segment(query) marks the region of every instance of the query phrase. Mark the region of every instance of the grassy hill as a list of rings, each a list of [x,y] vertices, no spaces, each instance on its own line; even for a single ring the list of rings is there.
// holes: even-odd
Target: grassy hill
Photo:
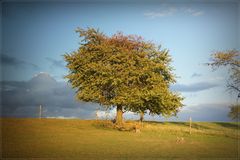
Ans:
[[[192,134],[189,134],[189,130],[188,123],[180,122],[144,122],[144,126],[140,133],[124,131],[120,131],[108,128],[104,128],[100,125],[108,122],[102,121],[78,120],[74,119],[70,120],[52,119],[1,119],[2,129],[2,154],[3,158],[25,158],[62,159],[149,159],[219,159],[237,159],[240,152],[239,140],[240,136],[239,123],[231,123],[197,122],[193,123]]]

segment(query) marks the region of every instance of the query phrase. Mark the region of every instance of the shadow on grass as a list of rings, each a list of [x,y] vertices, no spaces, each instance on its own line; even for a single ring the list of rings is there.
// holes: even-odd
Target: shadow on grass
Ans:
[[[222,122],[213,122],[213,123],[221,126],[224,127],[232,129],[240,129],[240,125],[238,123],[234,123]]]
[[[116,124],[111,120],[97,120],[92,124],[95,128],[99,129],[110,130],[127,131],[129,132],[133,131],[137,131],[135,130],[140,128],[140,126],[135,124],[138,124],[134,121],[131,121],[125,122],[121,124]]]
[[[189,127],[189,122],[163,122],[149,121],[144,121],[150,124],[156,125],[158,124],[162,125],[166,125],[173,124],[178,126]],[[212,128],[198,123],[193,122],[192,124],[192,128],[199,129],[210,129]]]
[[[203,125],[195,122],[194,121],[191,125],[192,128],[199,129],[212,129],[210,127]],[[189,122],[168,122],[171,123],[178,125],[179,125],[179,124],[183,126],[189,127]]]
[[[186,122],[164,122],[150,121],[143,121],[146,123],[154,125],[167,125],[171,124],[184,126],[188,126],[190,125]]]
[[[240,129],[240,123],[230,122],[207,122],[209,123],[201,122],[193,122],[192,124],[192,128],[197,129],[214,129],[213,127],[209,126],[208,127],[208,123],[217,124],[217,125],[231,129]],[[150,121],[145,121],[143,122],[148,124],[155,125],[172,125],[170,124],[174,125],[186,127],[189,127],[189,122],[166,122]]]

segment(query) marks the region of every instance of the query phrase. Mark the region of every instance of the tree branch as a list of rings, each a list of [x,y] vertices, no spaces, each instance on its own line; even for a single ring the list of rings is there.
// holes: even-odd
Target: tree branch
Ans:
[[[238,92],[240,92],[240,89],[237,87],[233,85],[228,85],[227,87],[231,89],[236,90]]]

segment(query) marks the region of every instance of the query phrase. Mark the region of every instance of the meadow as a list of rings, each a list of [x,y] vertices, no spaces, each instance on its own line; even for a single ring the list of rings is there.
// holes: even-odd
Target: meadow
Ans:
[[[187,159],[191,160],[200,159],[204,160],[209,159],[234,160],[239,158],[240,149],[239,144],[240,132],[239,128],[240,124],[236,122],[229,123],[221,122],[193,122],[191,135],[189,132],[189,124],[186,122],[144,122],[143,127],[140,133],[136,133],[133,131],[119,131],[115,129],[107,128],[101,125],[111,123],[107,121],[68,119],[21,119],[1,118],[2,146],[1,150],[3,159],[36,159],[95,159],[148,159]],[[138,123],[132,120],[130,123]]]

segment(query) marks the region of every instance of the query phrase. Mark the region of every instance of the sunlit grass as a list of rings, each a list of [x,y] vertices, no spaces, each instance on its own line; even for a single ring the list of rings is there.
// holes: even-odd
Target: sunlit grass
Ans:
[[[182,122],[144,122],[141,133],[135,133],[134,130],[130,131],[119,131],[110,127],[101,124],[112,124],[106,121],[76,120],[44,119],[2,119],[2,149],[4,158],[55,158],[59,159],[63,158],[74,159],[72,158],[81,159],[150,159],[163,158],[202,159],[200,158],[209,159],[217,158],[228,159],[237,159],[239,151],[238,145],[240,136],[239,129],[239,123],[226,123],[194,122],[192,125],[192,132],[190,136],[188,123]],[[127,125],[136,124],[137,122],[130,121]]]

